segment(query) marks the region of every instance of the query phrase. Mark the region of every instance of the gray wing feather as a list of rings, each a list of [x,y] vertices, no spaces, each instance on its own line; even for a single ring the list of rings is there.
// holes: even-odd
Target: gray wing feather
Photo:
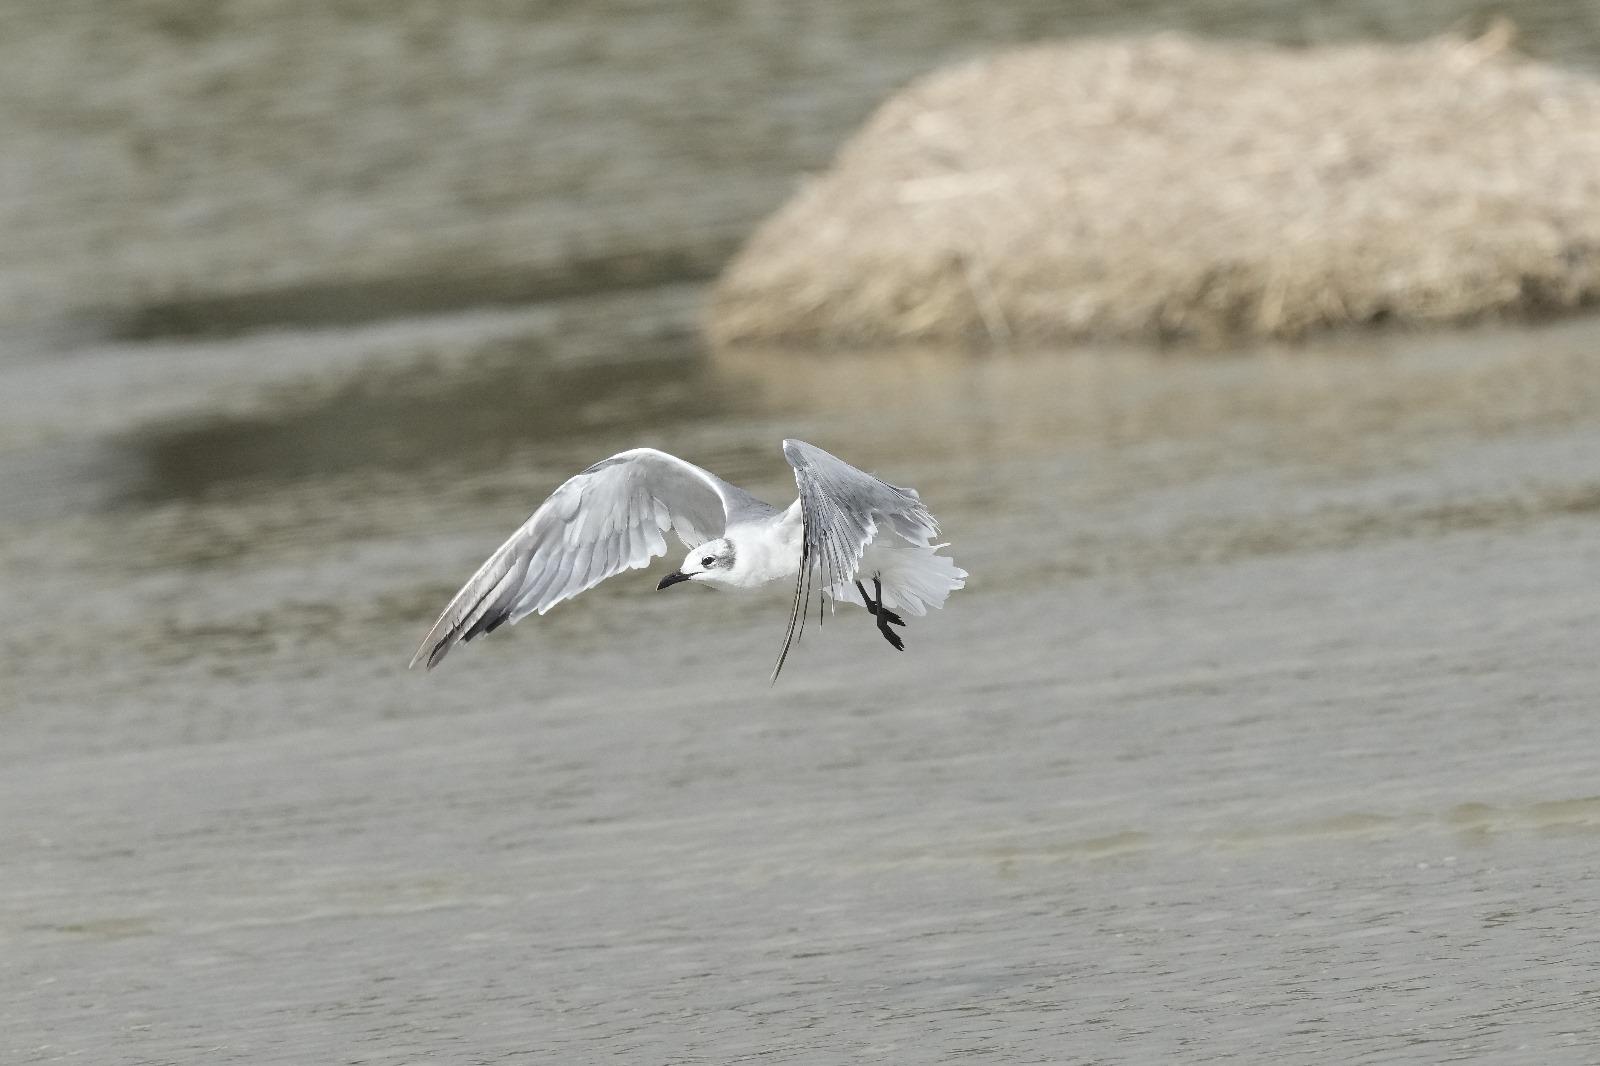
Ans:
[[[776,680],[793,642],[803,633],[813,581],[822,588],[851,583],[866,549],[884,526],[911,543],[926,544],[938,534],[938,524],[913,489],[891,485],[814,446],[798,440],[784,440],[783,453],[795,472],[803,523],[802,556],[785,640],[771,678]]]
[[[668,549],[663,533],[672,528],[691,547],[722,534],[731,512],[748,506],[748,495],[699,467],[664,452],[643,448],[623,452],[596,464],[562,484],[505,543],[490,556],[450,602],[422,642],[410,665],[425,661],[430,670],[457,644],[536,612],[541,613],[618,573],[645,567]]]

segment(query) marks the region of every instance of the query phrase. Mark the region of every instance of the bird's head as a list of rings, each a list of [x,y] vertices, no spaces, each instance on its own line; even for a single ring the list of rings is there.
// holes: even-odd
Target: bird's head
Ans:
[[[735,561],[735,548],[725,537],[691,548],[679,568],[663,577],[658,585],[658,591],[680,582],[692,580],[714,583],[728,583]]]

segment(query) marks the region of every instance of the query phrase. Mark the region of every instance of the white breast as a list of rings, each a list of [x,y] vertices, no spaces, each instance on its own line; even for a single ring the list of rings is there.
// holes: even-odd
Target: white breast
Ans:
[[[797,500],[796,505],[770,520],[729,528],[725,536],[735,547],[735,563],[727,583],[736,587],[754,588],[782,579],[792,579],[799,568],[802,524]]]

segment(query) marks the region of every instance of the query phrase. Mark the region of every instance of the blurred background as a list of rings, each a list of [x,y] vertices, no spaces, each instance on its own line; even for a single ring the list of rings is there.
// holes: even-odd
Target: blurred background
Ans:
[[[1595,640],[1600,549],[1600,323],[1591,317],[1431,332],[1382,331],[1201,353],[1102,347],[976,358],[961,352],[712,353],[700,337],[706,288],[759,222],[784,203],[890,93],[942,65],[1024,41],[1169,31],[1298,45],[1472,35],[1509,16],[1519,51],[1576,72],[1600,73],[1600,6],[1585,0],[1213,0],[1113,2],[369,3],[356,0],[32,0],[0,8],[0,595],[11,622],[0,645],[0,1061],[586,1061],[999,1061],[1594,1062],[1597,1052]],[[666,448],[780,503],[794,491],[777,442],[800,436],[925,496],[972,579],[895,654],[854,614],[809,633],[776,689],[765,682],[782,637],[783,597],[735,599],[634,574],[461,651],[428,676],[403,667],[444,600],[558,482],[597,459],[637,444]]]

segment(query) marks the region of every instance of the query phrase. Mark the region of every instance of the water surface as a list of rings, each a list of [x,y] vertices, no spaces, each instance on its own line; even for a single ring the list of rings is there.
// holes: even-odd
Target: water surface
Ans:
[[[1596,1051],[1596,599],[1600,560],[1600,373],[1594,321],[1544,329],[1330,343],[1319,350],[1195,359],[1124,352],[1037,353],[975,361],[938,355],[708,358],[690,339],[697,292],[687,288],[371,327],[190,344],[100,345],[5,365],[0,395],[0,572],[11,618],[0,657],[0,991],[5,1062],[947,1061],[1593,1062]],[[634,575],[460,651],[428,676],[402,667],[446,596],[553,485],[588,462],[637,443],[671,448],[779,502],[792,491],[776,442],[800,435],[924,493],[973,579],[944,612],[912,624],[898,656],[854,613],[809,632],[776,689],[765,681],[782,636],[783,594],[745,599]]]

